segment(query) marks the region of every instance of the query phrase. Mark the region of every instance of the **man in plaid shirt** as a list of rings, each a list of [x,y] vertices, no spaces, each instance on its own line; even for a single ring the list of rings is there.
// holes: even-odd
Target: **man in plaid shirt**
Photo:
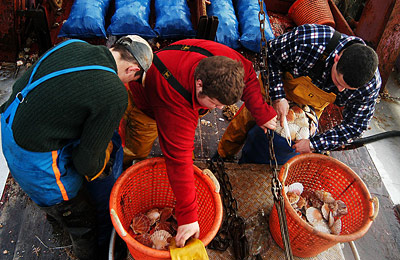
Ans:
[[[359,38],[342,34],[338,44],[325,60],[322,69],[322,75],[316,78],[311,77],[314,85],[325,92],[337,94],[334,103],[340,107],[344,106],[343,115],[343,121],[338,125],[324,133],[320,133],[308,139],[304,139],[296,142],[293,147],[298,153],[307,153],[313,151],[331,150],[360,136],[366,129],[373,115],[381,84],[381,79],[378,69],[378,58],[373,49],[369,47]],[[328,26],[307,24],[299,27],[268,42],[268,59],[270,90],[270,95],[273,102],[273,106],[277,113],[282,125],[284,116],[288,113],[289,106],[283,84],[282,76],[285,71],[290,72],[294,78],[310,75],[312,69],[327,46],[334,33],[334,29]]]

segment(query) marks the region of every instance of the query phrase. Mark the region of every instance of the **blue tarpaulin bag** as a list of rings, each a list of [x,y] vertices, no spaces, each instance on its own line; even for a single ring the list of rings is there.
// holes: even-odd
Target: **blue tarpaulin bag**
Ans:
[[[239,163],[269,164],[271,160],[269,150],[269,141],[268,136],[263,132],[265,131],[256,125],[249,131],[244,147],[242,149],[242,154]],[[299,154],[295,152],[295,150],[289,146],[285,138],[275,133],[273,141],[273,145],[275,149],[275,154],[278,164],[283,165],[290,159],[295,156]]]
[[[154,30],[160,37],[165,39],[170,38],[183,38],[194,37],[196,33],[191,22],[190,15],[190,10],[187,4],[186,0],[167,0],[169,1],[155,0],[155,6],[156,20]]]
[[[239,26],[241,34],[240,39],[239,39],[242,46],[254,52],[260,52],[260,46],[261,38],[259,16],[260,7],[258,1],[259,0],[236,0],[236,9],[239,22]],[[264,27],[265,35],[267,41],[273,39],[274,35],[271,27],[269,19],[267,15],[266,9],[264,4],[265,19],[265,23]]]
[[[58,36],[61,37],[70,37],[68,38],[77,37],[81,38],[100,37],[106,37],[105,26],[105,17],[107,10],[109,6],[110,0],[76,0],[72,6],[71,11],[69,17],[62,27]]]
[[[239,37],[239,24],[236,17],[234,8],[231,0],[217,0],[219,1],[214,1],[209,5],[207,5],[207,14],[210,16],[217,16],[219,21],[217,30],[216,35],[216,41],[223,44],[228,46],[234,49],[240,48]]]
[[[136,34],[148,39],[156,37],[156,33],[155,33],[149,24],[150,10],[150,4],[151,0],[116,0],[115,2],[116,8],[115,12],[111,19],[111,23],[107,30],[108,35],[127,35]]]
[[[100,232],[98,240],[100,245],[106,243],[108,244],[112,230],[113,226],[110,218],[109,207],[109,200],[112,188],[114,184],[123,171],[123,151],[121,139],[118,133],[114,132],[112,139],[113,146],[113,150],[110,156],[110,160],[113,160],[112,168],[110,169],[110,173],[107,177],[103,178],[98,178],[90,182],[86,182],[86,186],[90,196],[92,199],[96,207],[98,227]]]

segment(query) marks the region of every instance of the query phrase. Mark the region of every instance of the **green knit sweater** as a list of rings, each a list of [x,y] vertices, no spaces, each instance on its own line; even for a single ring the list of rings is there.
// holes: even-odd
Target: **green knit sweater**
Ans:
[[[120,120],[126,108],[128,98],[126,89],[117,75],[107,71],[99,70],[88,70],[90,71],[75,72],[56,77],[41,84],[29,93],[18,109],[12,126],[14,137],[18,145],[27,150],[37,152],[45,152],[57,150],[74,140],[79,140],[80,144],[75,148],[72,154],[73,164],[79,173],[91,177],[100,171],[104,163],[105,151],[108,143],[111,139],[113,132],[118,126]],[[71,43],[48,56],[41,64],[34,76],[33,81],[55,71],[68,68],[89,65],[102,65],[117,70],[116,63],[110,51],[104,46],[97,46],[84,43]],[[17,93],[25,87],[35,64],[14,84],[12,94],[9,100],[1,107],[0,112],[3,112],[14,99]]]

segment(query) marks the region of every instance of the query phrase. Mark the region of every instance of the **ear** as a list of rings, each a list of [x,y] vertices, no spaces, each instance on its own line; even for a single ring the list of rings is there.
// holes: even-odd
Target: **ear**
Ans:
[[[196,92],[198,93],[202,91],[202,87],[203,85],[202,80],[198,79],[197,78],[195,85],[196,83]]]
[[[342,54],[336,54],[334,58],[334,62],[337,63],[339,60]]]
[[[126,70],[127,74],[134,74],[141,69],[136,65],[131,65],[129,66],[128,66]]]

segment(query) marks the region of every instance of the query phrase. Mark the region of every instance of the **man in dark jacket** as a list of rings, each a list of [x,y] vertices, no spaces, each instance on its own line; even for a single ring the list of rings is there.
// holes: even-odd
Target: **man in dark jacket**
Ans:
[[[148,43],[138,36],[131,35],[121,38],[110,50],[104,46],[95,46],[79,40],[68,40],[49,50],[14,84],[11,97],[1,108],[2,145],[4,154],[13,177],[36,204],[40,206],[46,213],[60,223],[70,234],[75,255],[80,259],[100,259],[106,257],[98,255],[96,223],[95,211],[83,187],[84,179],[92,181],[105,172],[106,164],[110,156],[110,141],[126,108],[128,96],[124,84],[140,78],[144,71],[148,70],[152,61],[152,51]]]

